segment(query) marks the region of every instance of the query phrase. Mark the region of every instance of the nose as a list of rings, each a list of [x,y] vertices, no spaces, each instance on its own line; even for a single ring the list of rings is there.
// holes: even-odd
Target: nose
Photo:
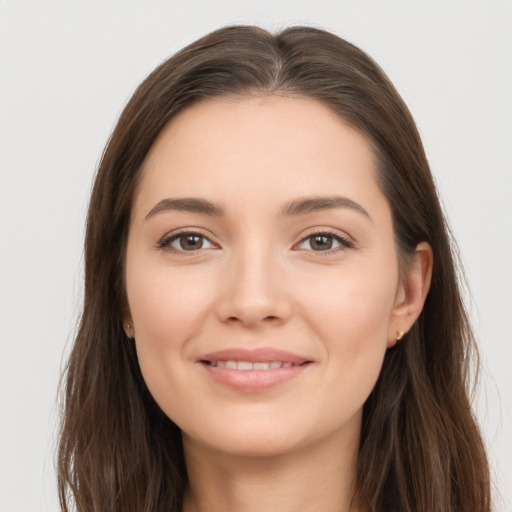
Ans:
[[[254,328],[269,324],[278,325],[286,322],[291,313],[291,303],[287,288],[283,269],[278,265],[277,258],[261,248],[252,250],[248,248],[234,255],[229,264],[229,269],[221,287],[217,303],[217,311],[218,317],[222,322],[242,325]]]

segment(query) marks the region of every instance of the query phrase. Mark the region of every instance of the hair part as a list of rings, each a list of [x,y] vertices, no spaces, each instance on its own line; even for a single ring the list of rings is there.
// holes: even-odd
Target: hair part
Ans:
[[[428,241],[434,252],[434,264],[431,288],[420,317],[401,343],[388,349],[377,384],[365,404],[357,468],[356,501],[370,511],[485,512],[490,510],[489,472],[483,443],[468,400],[467,369],[476,345],[462,302],[448,231],[418,131],[408,109],[380,67],[360,49],[332,34],[315,28],[291,27],[275,34],[256,27],[236,26],[220,29],[196,41],[160,65],[137,89],[120,117],[105,150],[95,180],[88,213],[85,246],[85,298],[81,321],[64,377],[63,396],[64,409],[58,455],[58,478],[61,507],[66,512],[74,501],[78,511],[180,511],[187,478],[179,428],[159,409],[143,381],[133,343],[126,339],[122,324],[125,310],[124,261],[132,205],[146,155],[164,126],[179,112],[200,99],[267,94],[296,95],[320,101],[367,138],[375,152],[379,184],[391,207],[399,261],[405,264],[419,242]]]

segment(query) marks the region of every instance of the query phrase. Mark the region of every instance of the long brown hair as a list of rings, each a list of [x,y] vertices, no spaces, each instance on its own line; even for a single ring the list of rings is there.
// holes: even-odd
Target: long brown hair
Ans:
[[[180,511],[187,478],[179,428],[159,409],[143,381],[133,344],[125,336],[122,323],[125,302],[124,279],[124,256],[132,202],[145,156],[163,127],[181,110],[201,98],[251,94],[294,94],[321,101],[368,138],[378,160],[379,184],[392,209],[396,244],[402,262],[422,240],[431,244],[435,256],[431,288],[421,316],[402,342],[387,351],[379,380],[365,404],[357,470],[356,498],[368,511],[479,512],[491,510],[488,466],[481,436],[471,410],[468,394],[468,376],[475,344],[461,298],[449,234],[418,132],[408,109],[382,70],[363,51],[329,32],[307,27],[291,27],[274,35],[257,27],[237,26],[220,29],[196,41],[159,66],[138,88],[122,113],[106,148],[96,177],[89,208],[85,246],[85,297],[81,322],[63,380],[63,416],[58,457],[58,477],[61,506],[67,512],[74,502],[78,511]]]

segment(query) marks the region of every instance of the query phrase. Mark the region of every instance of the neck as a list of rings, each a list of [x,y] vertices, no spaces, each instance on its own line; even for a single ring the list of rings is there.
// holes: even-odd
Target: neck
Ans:
[[[184,435],[184,444],[189,484],[185,496],[183,512],[224,512],[228,511],[247,512],[259,512],[273,510],[284,512],[304,512],[308,511],[337,512],[360,512],[353,501],[358,440],[358,433],[356,439],[346,440],[340,446],[340,439],[336,436],[317,445],[308,447],[286,454],[260,457],[225,454],[193,442]]]

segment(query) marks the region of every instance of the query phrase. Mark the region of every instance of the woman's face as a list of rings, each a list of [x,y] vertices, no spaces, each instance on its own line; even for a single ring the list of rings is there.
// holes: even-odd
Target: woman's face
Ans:
[[[387,347],[393,344],[400,326],[397,312],[404,295],[399,279],[390,208],[377,184],[374,157],[367,141],[319,102],[301,98],[267,96],[235,99],[204,100],[183,111],[163,130],[147,157],[133,207],[127,249],[126,270],[129,334],[134,337],[141,369],[150,392],[165,413],[182,429],[186,443],[197,443],[231,454],[279,454],[333,438],[358,440],[362,406],[376,382]]]

